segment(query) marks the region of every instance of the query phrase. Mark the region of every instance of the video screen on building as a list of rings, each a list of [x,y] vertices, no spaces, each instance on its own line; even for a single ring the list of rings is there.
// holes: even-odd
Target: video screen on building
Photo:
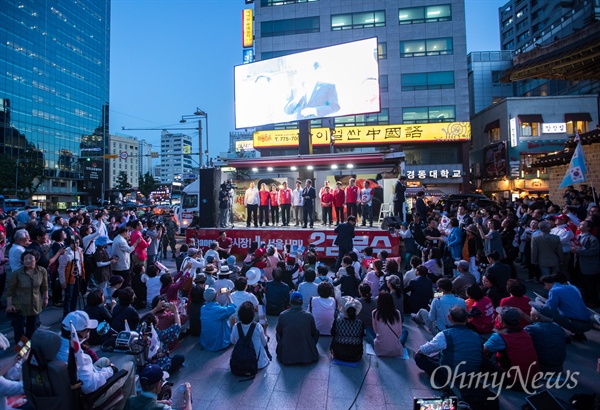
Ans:
[[[234,71],[235,81],[235,108],[236,128],[248,128],[262,125],[328,117],[333,117],[380,112],[379,76],[377,48],[377,37],[363,40],[327,47],[237,66]]]

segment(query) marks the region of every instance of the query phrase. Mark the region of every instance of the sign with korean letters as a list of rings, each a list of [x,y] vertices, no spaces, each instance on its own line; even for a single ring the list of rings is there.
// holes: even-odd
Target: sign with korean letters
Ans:
[[[408,181],[415,180],[419,180],[427,182],[427,180],[435,180],[440,183],[440,180],[448,180],[452,183],[458,183],[462,176],[462,164],[450,164],[446,165],[438,165],[414,166],[406,165],[406,177]]]
[[[549,133],[566,133],[567,131],[566,123],[543,123],[542,126],[542,133],[546,134]]]

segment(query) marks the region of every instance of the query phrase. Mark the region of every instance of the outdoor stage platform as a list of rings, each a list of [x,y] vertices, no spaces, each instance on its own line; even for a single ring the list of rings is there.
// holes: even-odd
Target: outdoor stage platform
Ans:
[[[338,247],[333,243],[337,235],[332,228],[318,226],[305,229],[298,227],[269,227],[249,228],[241,227],[225,228],[227,234],[233,241],[232,254],[241,257],[245,257],[251,242],[255,241],[259,243],[264,242],[268,245],[273,244],[279,251],[283,251],[286,243],[307,249],[309,244],[315,245],[319,260],[338,258]],[[377,228],[366,229],[356,224],[354,243],[354,248],[360,252],[367,246],[372,247],[375,253],[385,249],[392,257],[399,256],[399,237],[381,229]],[[198,242],[200,248],[206,251],[211,243],[219,237],[220,228],[186,229],[186,243],[190,243],[190,238],[195,238]]]

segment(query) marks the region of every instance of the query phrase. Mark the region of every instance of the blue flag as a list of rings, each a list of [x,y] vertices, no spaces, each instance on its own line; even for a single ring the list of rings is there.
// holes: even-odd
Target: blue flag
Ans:
[[[587,180],[585,174],[587,170],[584,157],[584,153],[582,147],[581,142],[578,142],[570,162],[569,167],[564,178],[561,183],[559,188],[563,188],[572,185],[584,182]]]

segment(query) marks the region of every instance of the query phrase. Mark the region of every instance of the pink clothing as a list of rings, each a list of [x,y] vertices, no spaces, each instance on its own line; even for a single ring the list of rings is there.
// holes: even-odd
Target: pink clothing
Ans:
[[[143,239],[141,232],[134,230],[130,236],[130,243],[133,244],[140,238],[142,238],[138,244],[135,248],[133,253],[137,256],[139,260],[147,260],[147,253],[146,248],[148,248],[149,244],[146,240]]]
[[[376,337],[374,341],[374,349],[377,356],[388,357],[399,357],[404,355],[404,349],[400,341],[400,337],[402,334],[402,316],[398,310],[397,311],[400,319],[393,324],[389,324],[381,320],[377,320],[377,308],[372,313],[372,324]]]

